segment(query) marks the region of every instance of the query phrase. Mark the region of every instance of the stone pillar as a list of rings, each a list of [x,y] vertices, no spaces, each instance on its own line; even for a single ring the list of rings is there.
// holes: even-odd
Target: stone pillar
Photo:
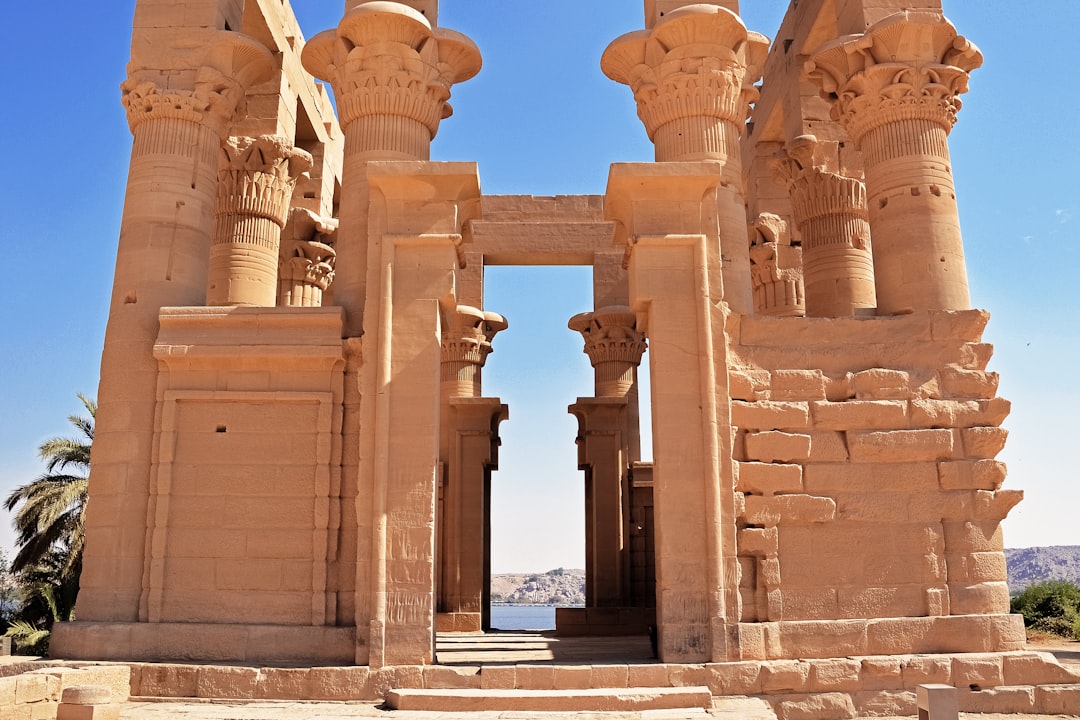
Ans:
[[[962,310],[971,307],[947,137],[961,107],[959,95],[967,91],[969,72],[982,64],[982,54],[939,13],[906,11],[894,14],[869,27],[863,35],[846,36],[819,49],[806,68],[832,103],[832,117],[843,125],[863,155],[879,314],[892,314],[921,310]]]
[[[716,161],[721,179],[714,190],[720,228],[720,244],[718,261],[722,261],[724,299],[735,313],[753,313],[749,252],[746,237],[747,224],[739,143],[750,105],[758,96],[753,84],[760,78],[770,45],[766,37],[748,31],[735,10],[722,6],[729,3],[666,3],[667,10],[656,8],[655,24],[648,30],[630,33],[615,40],[602,55],[601,68],[609,78],[632,87],[639,115],[655,148],[656,162]]]
[[[794,220],[801,233],[806,315],[812,317],[849,317],[861,310],[876,308],[874,273],[865,185],[860,179],[845,176],[830,169],[822,150],[813,135],[797,138],[788,152],[792,156],[790,188]]]
[[[507,416],[507,407],[496,398],[481,398],[481,371],[492,348],[491,343],[496,333],[506,329],[508,323],[502,316],[460,304],[450,316],[442,336],[441,390],[442,396],[440,457],[445,468],[440,535],[439,629],[449,631],[479,631],[489,624],[484,619],[487,613],[488,555],[490,551],[490,473],[497,465],[498,426]]]
[[[288,222],[283,232],[278,262],[278,305],[290,307],[320,307],[323,303],[323,296],[333,281],[336,255],[332,245],[337,229],[337,220],[322,218],[307,209],[294,208],[290,213]]]
[[[460,33],[436,27],[437,1],[416,3],[378,2],[349,3],[339,27],[318,34],[303,48],[303,64],[310,73],[332,84],[345,137],[337,269],[334,300],[347,309],[347,337],[362,334],[364,309],[367,299],[369,250],[379,239],[367,237],[369,192],[365,167],[372,160],[429,160],[430,144],[442,120],[453,113],[449,101],[451,85],[469,79],[479,72],[482,57],[472,41]]]
[[[678,163],[667,167],[645,164],[614,164],[609,177],[605,206],[606,217],[617,221],[616,240],[627,244],[630,302],[649,339],[654,454],[655,532],[658,646],[661,662],[687,663],[716,662],[738,657],[738,648],[729,644],[728,628],[739,620],[738,562],[735,541],[736,523],[726,323],[729,314],[722,301],[723,285],[709,251],[718,241],[710,190],[719,180],[707,163]]]
[[[235,32],[206,31],[189,47],[158,58],[163,68],[147,68],[133,62],[121,90],[129,124],[134,136],[109,317],[102,358],[98,418],[93,454],[92,491],[86,518],[87,549],[78,604],[80,621],[133,622],[140,619],[140,602],[144,589],[144,530],[149,512],[158,365],[153,355],[160,307],[195,306],[204,303],[218,182],[218,153],[232,123],[242,105],[247,88],[268,78],[273,69],[272,57],[260,43]]]
[[[231,137],[224,145],[221,154],[218,202],[216,212],[216,230],[210,255],[206,304],[210,306],[245,306],[272,307],[276,305],[281,231],[285,224],[297,179],[312,167],[312,156],[279,136],[265,135],[258,137]]]
[[[636,373],[646,346],[645,336],[636,328],[636,313],[624,306],[615,306],[577,315],[569,321],[569,328],[583,334],[587,354],[594,368],[596,398],[581,398],[569,409],[578,419],[579,469],[585,470],[586,546],[586,607],[630,606],[629,529],[630,493],[628,474],[630,464],[640,458]]]

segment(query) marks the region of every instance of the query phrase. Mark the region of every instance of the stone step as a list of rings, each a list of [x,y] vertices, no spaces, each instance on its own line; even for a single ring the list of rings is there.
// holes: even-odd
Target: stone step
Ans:
[[[712,698],[708,687],[680,687],[676,688],[639,688],[552,690],[412,689],[397,689],[387,692],[386,705],[393,710],[461,712],[506,711],[545,712],[633,712],[651,710],[686,709],[695,708],[706,710],[712,707]]]

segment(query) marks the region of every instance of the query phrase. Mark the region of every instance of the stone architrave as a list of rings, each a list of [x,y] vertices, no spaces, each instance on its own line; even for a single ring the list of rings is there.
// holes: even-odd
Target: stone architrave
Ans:
[[[231,137],[223,146],[220,165],[219,196],[216,213],[216,231],[210,255],[206,304],[210,306],[247,306],[272,307],[276,305],[278,285],[278,264],[281,232],[286,222],[294,188],[299,177],[312,167],[312,156],[305,151],[295,147],[284,137],[266,135],[258,137]]]
[[[322,218],[310,211],[302,208],[293,208],[283,232],[279,256],[278,279],[278,305],[292,307],[320,307],[323,303],[323,296],[333,281],[335,273],[336,253],[333,247],[338,225],[336,220]]]
[[[806,67],[810,77],[820,84],[825,97],[832,103],[832,117],[844,127],[863,155],[870,226],[873,234],[875,276],[879,313],[892,314],[921,310],[962,310],[971,308],[948,140],[961,106],[959,95],[967,91],[970,72],[982,64],[982,54],[939,13],[906,11],[891,15],[869,27],[864,34],[845,37],[819,48]]]
[[[342,183],[350,191],[343,196],[339,212],[338,273],[335,285],[335,301],[347,309],[347,335],[354,336],[361,334],[368,284],[368,189],[365,164],[374,160],[430,160],[430,145],[442,120],[453,114],[449,102],[451,87],[478,74],[482,58],[474,43],[462,34],[435,26],[435,19],[406,4],[394,2],[352,3],[337,28],[317,34],[304,48],[302,59],[309,72],[333,86],[339,117],[345,136]]]
[[[716,262],[723,268],[724,299],[735,313],[753,312],[749,254],[745,236],[746,214],[739,143],[750,106],[759,93],[753,84],[760,78],[769,47],[767,37],[748,31],[736,11],[714,3],[683,4],[661,16],[649,30],[631,32],[615,40],[602,55],[601,68],[610,79],[630,86],[637,104],[638,114],[655,146],[657,162],[717,161],[721,181],[713,189],[719,217],[721,244]]]
[[[110,622],[145,620],[144,543],[127,541],[133,528],[145,527],[150,500],[158,364],[153,353],[161,307],[201,305],[205,297],[208,264],[218,192],[218,155],[231,123],[242,112],[246,90],[271,76],[274,60],[262,44],[237,32],[203,31],[182,50],[172,50],[171,63],[189,67],[184,73],[132,65],[121,89],[133,142],[98,396],[101,417],[113,420],[102,423],[94,439],[93,479],[95,498],[86,512],[87,541],[98,550],[84,561],[79,602],[80,620]]]
[[[794,219],[801,233],[806,315],[810,317],[845,317],[876,306],[874,271],[865,184],[860,180],[830,170],[822,152],[815,152],[821,146],[813,136],[803,136],[792,142],[789,183]]]

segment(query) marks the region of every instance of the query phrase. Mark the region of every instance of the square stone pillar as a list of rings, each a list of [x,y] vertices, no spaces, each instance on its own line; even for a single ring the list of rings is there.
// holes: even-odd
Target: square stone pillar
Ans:
[[[727,313],[723,298],[715,204],[707,200],[718,177],[710,163],[614,164],[609,177],[606,215],[621,222],[617,239],[627,242],[631,307],[639,313],[638,326],[649,340],[653,426],[656,540],[657,609],[660,659],[665,662],[707,662],[727,659],[726,626],[738,620],[738,569],[735,553],[735,519],[725,325]]]
[[[444,316],[456,310],[455,279],[462,257],[460,250],[462,225],[480,214],[480,192],[476,164],[412,162],[373,162],[367,166],[370,191],[365,363],[361,379],[360,493],[356,512],[370,516],[373,530],[369,557],[358,557],[358,588],[371,587],[370,602],[358,604],[357,623],[370,626],[369,648],[358,648],[358,658],[375,667],[430,664],[434,659],[435,526],[436,482],[439,463],[441,334]]]

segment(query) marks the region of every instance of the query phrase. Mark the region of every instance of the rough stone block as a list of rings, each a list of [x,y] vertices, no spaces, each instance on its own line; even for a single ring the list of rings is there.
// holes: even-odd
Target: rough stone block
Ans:
[[[836,517],[836,503],[833,499],[806,495],[784,495],[771,497],[749,496],[745,498],[745,515],[748,523],[768,527],[775,526],[781,522],[810,523],[828,522]]]
[[[253,668],[214,666],[205,666],[198,669],[196,684],[196,696],[200,698],[215,699],[253,699],[256,695],[256,686],[259,673],[257,669]]]
[[[996,396],[999,384],[999,377],[998,373],[964,369],[953,365],[939,370],[940,387],[945,397],[984,399],[992,398]]]
[[[976,690],[965,688],[961,688],[957,690],[959,706],[965,713],[994,713],[1025,714],[1034,712],[1036,704],[1035,695],[1035,687],[1007,687],[987,688]]]
[[[708,674],[703,664],[668,664],[668,681],[667,686],[674,687],[693,687],[706,685]]]
[[[770,398],[775,401],[822,400],[826,397],[824,374],[819,370],[776,370],[771,373],[770,392]]]
[[[1011,402],[1000,398],[988,400],[956,400],[916,399],[911,402],[910,413],[910,426],[917,429],[930,428],[958,428],[980,426],[999,427],[1011,411]]]
[[[842,402],[815,402],[811,404],[814,430],[889,430],[906,428],[908,424],[907,403],[902,401],[862,401],[857,400]]]
[[[777,551],[778,535],[776,528],[747,528],[739,531],[737,535],[738,551],[740,555],[764,556],[775,555]]]
[[[743,492],[769,496],[779,494],[802,493],[802,466],[798,465],[757,462],[745,462],[738,465],[739,475],[738,490]]]
[[[864,620],[843,620],[823,619],[814,621],[798,621],[781,623],[778,630],[782,649],[786,657],[821,658],[862,655],[866,653],[866,624]]]
[[[433,665],[423,667],[423,688],[435,689],[480,688],[480,680],[479,667],[456,667]]]
[[[1055,714],[1070,715],[1075,714],[1080,705],[1080,686],[1075,685],[1043,685],[1035,688],[1035,702],[1036,712],[1040,714]]]
[[[903,687],[902,682],[901,659],[897,657],[875,656],[861,658],[861,673],[864,690],[895,690]]]
[[[528,665],[517,665],[516,688],[530,690],[550,690],[555,689],[555,674],[553,666]]]
[[[23,704],[41,702],[48,699],[49,691],[49,686],[47,678],[43,675],[27,674],[23,674],[16,677],[15,702],[18,704]]]
[[[797,434],[774,431],[752,432],[746,434],[745,439],[746,453],[749,460],[761,463],[799,463],[808,460],[811,454],[811,436],[804,434]]]
[[[948,491],[959,490],[986,490],[995,491],[1001,488],[1007,475],[1007,468],[1004,462],[993,460],[977,460],[973,461],[951,461],[939,463],[939,480],[941,489]]]
[[[889,716],[907,716],[916,714],[916,695],[914,691],[893,690],[871,690],[853,693],[854,704],[860,716],[874,717]]]
[[[766,693],[789,692],[805,692],[809,690],[810,663],[797,660],[779,660],[763,664],[761,671],[761,681],[762,691]]]
[[[99,705],[77,705],[62,704],[51,709],[56,720],[120,720],[121,705],[117,704]],[[39,720],[32,712],[31,720]],[[41,714],[41,718],[50,717]]]
[[[1007,686],[1076,683],[1080,684],[1080,669],[1074,670],[1061,664],[1049,653],[1012,653],[1002,656],[1003,670],[1003,683]]]
[[[733,662],[707,665],[708,686],[714,695],[744,695],[748,696],[761,694],[762,690],[761,672],[762,664],[758,662]]]
[[[618,664],[610,665],[594,665],[591,670],[591,687],[620,688],[628,686],[628,669],[626,665]]]
[[[856,400],[906,400],[911,396],[910,379],[910,374],[904,371],[876,368],[852,374]]]
[[[589,666],[556,666],[554,669],[554,687],[559,690],[568,689],[583,689],[590,688],[592,680],[592,668]]]
[[[901,663],[901,670],[904,689],[912,690],[919,685],[926,684],[951,684],[952,659],[948,657],[943,657],[924,655],[905,658]]]
[[[845,691],[849,692],[861,689],[861,663],[857,660],[846,658],[840,659],[825,659],[811,661],[810,690],[816,692]]]
[[[668,672],[666,666],[659,664],[648,664],[644,665],[628,665],[628,687],[663,687],[667,686],[668,680]]]
[[[256,687],[256,696],[260,698],[286,700],[302,700],[308,698],[311,694],[310,679],[310,670],[298,668],[265,668],[260,673]]]
[[[934,340],[959,340],[972,343],[979,343],[990,316],[986,310],[964,310],[960,311],[950,310],[948,311],[934,311],[930,313],[931,335]]]
[[[811,448],[809,461],[813,463],[846,463],[849,459],[846,436],[843,432],[835,431],[816,431],[811,433]]]
[[[952,682],[957,687],[967,687],[974,690],[989,687],[999,686],[1003,684],[1003,663],[1001,655],[976,656],[957,657],[953,659]]]
[[[960,432],[965,456],[969,458],[977,458],[994,459],[1004,448],[1008,433],[1006,429],[998,427],[974,427],[962,429]]]
[[[371,685],[369,667],[316,667],[310,669],[310,680],[309,685],[310,691],[309,700],[349,700],[372,699],[375,695],[370,691]]]
[[[735,400],[731,405],[732,425],[745,430],[799,430],[807,428],[809,424],[809,404],[804,402],[756,402],[750,403]]]
[[[786,697],[773,705],[779,720],[848,720],[857,716],[855,707],[850,695],[846,693],[823,693],[808,695],[795,695]]]
[[[499,690],[511,690],[516,688],[516,667],[513,665],[504,666],[492,665],[488,665],[481,668],[480,673],[480,685],[482,689]]]
[[[849,450],[853,463],[876,463],[938,461],[952,458],[956,452],[954,432],[944,429],[931,429],[927,430],[899,430],[887,432],[848,432]]]

